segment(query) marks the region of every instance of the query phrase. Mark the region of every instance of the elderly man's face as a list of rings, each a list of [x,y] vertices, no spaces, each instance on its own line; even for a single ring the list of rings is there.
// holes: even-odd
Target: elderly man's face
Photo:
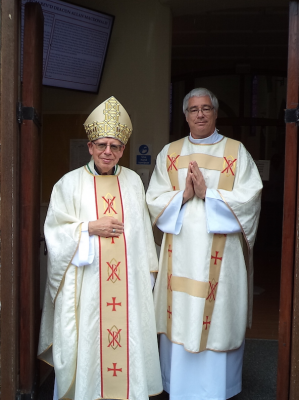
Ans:
[[[92,142],[88,142],[89,153],[92,155],[96,166],[101,174],[111,174],[113,167],[117,164],[119,160],[122,156],[125,147],[119,140],[111,138],[102,138]],[[107,145],[106,148],[101,149],[98,145]]]
[[[209,96],[203,96],[201,97],[191,97],[188,102],[188,109],[186,113],[186,119],[189,125],[190,130],[191,134],[194,139],[201,139],[210,136],[214,132],[217,118],[217,113],[212,104]],[[211,111],[202,111],[204,106],[212,107]]]

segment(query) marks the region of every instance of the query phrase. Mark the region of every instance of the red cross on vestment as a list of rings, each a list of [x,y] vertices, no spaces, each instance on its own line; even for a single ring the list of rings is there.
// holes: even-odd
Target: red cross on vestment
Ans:
[[[117,270],[119,265],[120,265],[120,263],[119,261],[117,265],[113,264],[111,266],[109,262],[107,262],[108,265],[111,270],[112,271],[107,280],[107,281],[111,280],[113,282],[114,277],[116,277],[120,282],[121,280],[117,274]]]
[[[229,169],[234,177],[234,174],[232,168],[237,159],[235,159],[231,161],[232,160],[227,160],[227,159],[225,156],[224,159],[225,160],[227,164],[226,168],[220,173],[229,173]]]
[[[170,319],[170,315],[172,315],[172,312],[170,310],[170,306],[168,306],[168,310],[167,311],[169,319]]]
[[[114,239],[119,239],[119,237],[111,237],[111,244],[115,244]]]
[[[171,172],[173,168],[177,171],[178,171],[177,166],[176,168],[176,164],[175,166],[177,160],[180,155],[178,155],[175,157],[169,156],[169,155],[167,156],[170,162],[170,164],[167,170],[167,171],[171,170]]]
[[[107,204],[107,208],[104,213],[105,214],[106,214],[108,210],[108,213],[111,213],[111,209],[116,215],[118,213],[114,210],[113,205],[113,204],[115,197],[114,195],[113,199],[106,199],[106,198],[102,196],[102,197],[105,201]]]
[[[113,371],[113,376],[116,376],[117,378],[117,372],[122,372],[122,368],[117,369],[117,367],[116,369],[117,363],[111,363],[113,364],[113,368],[107,368],[108,372],[111,371]]]
[[[121,301],[120,303],[116,303],[116,297],[112,297],[112,303],[108,303],[107,301],[107,306],[113,306],[112,311],[116,311],[116,306],[121,306]]]
[[[207,315],[206,317],[206,321],[203,321],[203,325],[206,325],[205,330],[207,330],[207,326],[210,325],[211,321],[208,321],[209,317]]]
[[[172,252],[171,245],[169,245],[168,248],[168,254],[170,258],[172,254]]]
[[[218,255],[219,251],[216,251],[216,255],[215,256],[211,256],[211,259],[215,259],[214,264],[215,265],[217,265],[217,260],[222,260],[222,257],[218,257]]]

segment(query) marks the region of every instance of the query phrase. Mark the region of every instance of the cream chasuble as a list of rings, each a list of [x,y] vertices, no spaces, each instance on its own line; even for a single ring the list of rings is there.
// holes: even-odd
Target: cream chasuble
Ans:
[[[216,351],[225,351],[239,348],[243,341],[247,322],[251,322],[252,286],[252,250],[257,229],[260,207],[260,196],[262,184],[255,164],[243,145],[238,142],[225,138],[214,144],[201,145],[191,143],[187,137],[164,147],[158,156],[156,165],[147,194],[147,200],[152,219],[154,224],[180,190],[184,190],[188,164],[192,160],[197,161],[208,188],[217,190],[223,200],[233,213],[243,232],[226,235],[208,234],[206,225],[205,202],[195,196],[188,201],[181,230],[178,235],[164,234],[161,250],[158,276],[155,289],[155,307],[158,332],[165,333],[172,342],[181,344],[190,352],[198,352],[208,349]]]
[[[150,221],[144,197],[143,185],[138,175],[123,167],[116,176],[96,176],[90,173],[87,168],[82,167],[66,175],[54,186],[45,226],[45,233],[49,255],[48,260],[48,278],[45,296],[39,346],[39,358],[54,366],[57,381],[58,397],[77,400],[118,399],[147,400],[149,395],[155,395],[162,391],[150,277],[150,271],[157,271],[157,262]],[[80,239],[80,229],[82,222],[94,220],[103,216],[112,216],[124,222],[124,234],[116,238],[104,238],[95,236],[95,256],[92,264],[78,268],[71,263]]]

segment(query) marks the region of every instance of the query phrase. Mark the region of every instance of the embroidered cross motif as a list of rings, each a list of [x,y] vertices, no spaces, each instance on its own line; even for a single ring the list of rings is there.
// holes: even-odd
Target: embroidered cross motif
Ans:
[[[215,259],[214,264],[215,265],[217,265],[217,260],[222,260],[222,257],[218,257],[218,253],[220,252],[216,251],[216,256],[214,257],[215,256],[211,256],[211,259]]]
[[[115,244],[114,239],[119,239],[119,237],[113,237],[112,235],[111,240],[111,244]]]
[[[167,156],[170,162],[170,164],[167,170],[167,171],[171,170],[172,172],[173,168],[177,171],[178,171],[177,166],[176,168],[176,163],[178,158],[180,155],[175,156],[177,157],[171,156],[167,155],[169,156]]]
[[[172,254],[172,249],[170,244],[168,247],[168,254],[170,258]]]
[[[207,315],[206,317],[206,321],[203,321],[203,325],[206,325],[205,328],[206,331],[209,324],[210,326],[211,321],[208,321],[209,317]]]
[[[114,260],[111,260],[111,262],[107,262],[108,267],[108,277],[107,281],[109,281],[109,280],[114,283],[118,280],[121,281],[120,277],[119,276],[119,268],[120,262],[117,263],[118,264],[113,264],[112,262],[114,261],[116,263],[116,261]],[[111,274],[110,271],[110,269],[111,270]],[[110,273],[110,276],[109,274]]]
[[[120,343],[121,340],[120,333],[122,329],[120,329],[118,330],[114,325],[111,329],[107,329],[108,333],[108,339],[109,343],[107,347],[111,347],[110,346],[115,350],[118,347],[122,347]],[[114,329],[116,330],[113,330]]]
[[[171,292],[172,291],[171,282],[172,274],[167,274],[168,283],[167,286],[167,290],[168,288]]]
[[[107,301],[107,306],[112,306],[112,308],[113,306],[112,311],[117,311],[116,308],[116,306],[121,306],[121,301],[120,303],[116,303],[116,297],[112,297],[112,303],[108,303]]]
[[[210,288],[209,286],[209,288],[208,297],[205,299],[210,301],[215,300],[216,293],[216,289],[218,284],[218,282],[217,282],[213,284],[210,280],[209,283]],[[215,282],[214,279],[213,282]]]
[[[170,319],[170,315],[172,315],[172,312],[170,310],[170,306],[168,306],[168,310],[167,311],[169,319]]]
[[[122,368],[117,369],[117,367],[116,369],[117,363],[111,363],[113,364],[113,368],[107,368],[108,372],[111,371],[113,371],[113,377],[116,376],[117,378],[117,372],[122,372]]]
[[[221,173],[225,173],[229,174],[229,170],[234,177],[234,173],[232,169],[234,167],[234,163],[238,160],[237,159],[231,160],[227,160],[227,159],[225,156],[224,159],[227,165]],[[225,167],[225,164],[224,165]]]
[[[115,199],[115,195],[112,199],[106,199],[103,195],[102,197],[105,202],[106,202],[107,206],[107,207],[104,213],[105,215],[108,211],[108,214],[111,214],[113,210],[114,214],[118,214],[117,213],[113,207],[114,205],[113,203]]]

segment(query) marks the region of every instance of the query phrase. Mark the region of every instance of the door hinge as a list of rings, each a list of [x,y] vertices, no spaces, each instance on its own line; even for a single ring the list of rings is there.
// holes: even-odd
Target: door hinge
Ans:
[[[17,116],[17,120],[19,124],[22,124],[23,120],[31,120],[35,123],[38,128],[40,128],[42,124],[39,116],[35,108],[33,107],[23,107],[22,103],[18,101],[17,106],[17,113],[16,111]]]
[[[299,124],[299,107],[298,105],[296,109],[285,109],[285,123],[293,123],[295,122],[298,126]]]

